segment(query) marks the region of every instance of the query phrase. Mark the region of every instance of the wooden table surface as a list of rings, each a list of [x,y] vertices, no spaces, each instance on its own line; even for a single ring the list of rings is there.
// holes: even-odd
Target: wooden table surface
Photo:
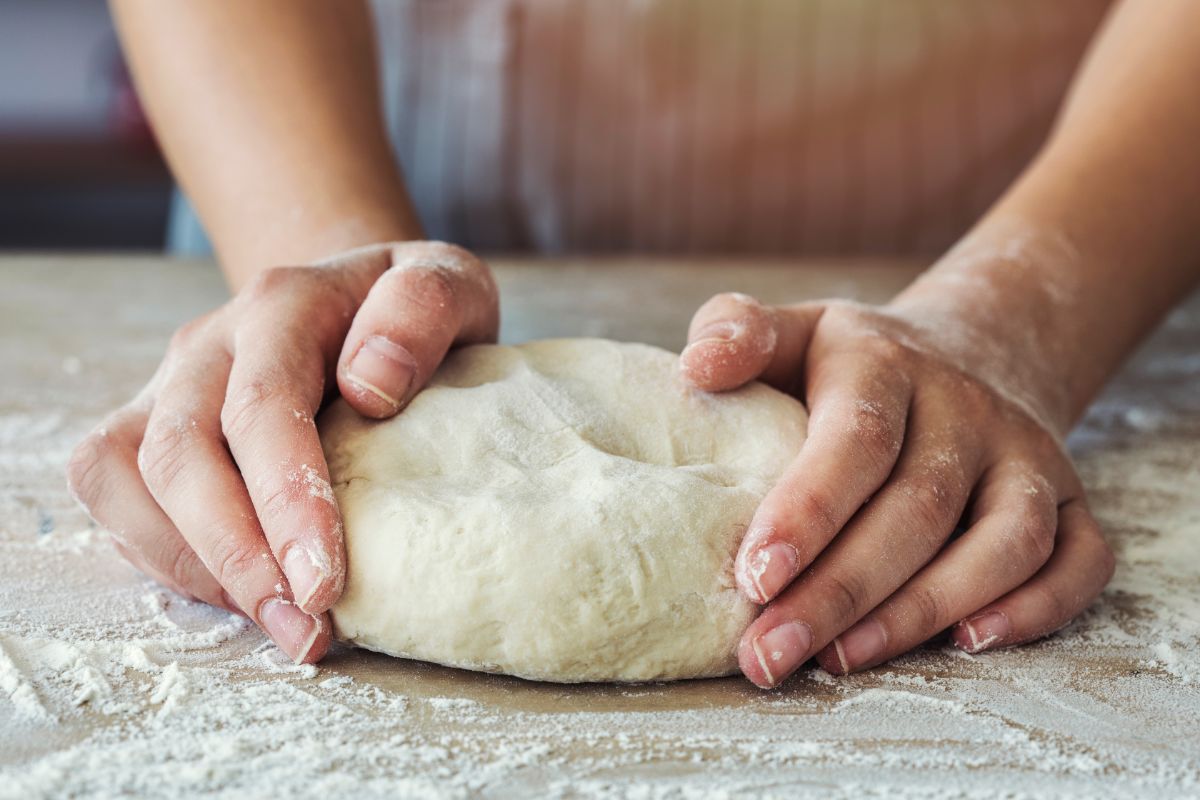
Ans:
[[[258,633],[223,613],[188,603],[152,585],[118,558],[65,492],[62,470],[73,443],[149,377],[173,328],[224,301],[222,282],[211,264],[140,257],[8,257],[0,258],[0,797],[146,795],[420,797],[490,796],[641,797],[767,796],[1200,797],[1200,299],[1180,307],[1098,401],[1069,441],[1097,513],[1120,558],[1117,576],[1094,608],[1056,636],[1033,646],[971,658],[938,641],[883,668],[841,680],[811,669],[779,691],[764,693],[737,679],[634,686],[557,686],[469,673],[338,648],[318,669],[291,667]],[[773,303],[831,296],[883,301],[913,276],[918,265],[881,262],[496,260],[504,308],[503,341],[576,334],[645,341],[678,349],[691,311],[714,292],[739,289]]]

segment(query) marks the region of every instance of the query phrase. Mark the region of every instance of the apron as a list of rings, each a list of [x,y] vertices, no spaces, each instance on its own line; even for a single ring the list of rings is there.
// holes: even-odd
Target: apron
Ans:
[[[428,236],[483,251],[804,254],[926,254],[941,252],[972,225],[1033,157],[1046,135],[1109,0],[1014,0],[980,3],[921,0],[374,0],[386,121],[394,148]]]

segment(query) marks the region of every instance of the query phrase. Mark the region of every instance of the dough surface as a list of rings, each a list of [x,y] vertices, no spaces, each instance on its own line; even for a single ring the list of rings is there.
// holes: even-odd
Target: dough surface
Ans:
[[[476,345],[452,352],[429,384],[398,417],[383,422],[364,420],[339,399],[320,418],[321,434],[345,528],[348,556],[347,591],[331,611],[337,637],[371,650],[473,670],[558,682],[663,680],[725,675],[736,671],[735,645],[756,608],[737,593],[732,574],[733,557],[755,507],[804,442],[807,416],[799,401],[759,383],[719,396],[687,388],[678,376],[676,355],[650,346],[591,339],[561,339],[511,346]]]

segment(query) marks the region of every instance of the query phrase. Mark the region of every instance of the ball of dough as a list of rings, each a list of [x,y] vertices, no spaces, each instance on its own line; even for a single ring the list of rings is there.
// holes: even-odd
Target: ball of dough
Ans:
[[[473,670],[558,682],[641,681],[719,676],[736,671],[735,645],[756,608],[738,594],[732,575],[732,560],[755,507],[802,445],[808,417],[799,401],[759,383],[719,395],[686,387],[678,375],[676,355],[651,346],[590,339],[563,339],[509,346],[477,345],[452,352],[429,384],[399,416],[383,422],[365,420],[339,400],[320,418],[321,435],[344,524],[348,556],[347,591],[331,611],[337,637],[371,650]]]

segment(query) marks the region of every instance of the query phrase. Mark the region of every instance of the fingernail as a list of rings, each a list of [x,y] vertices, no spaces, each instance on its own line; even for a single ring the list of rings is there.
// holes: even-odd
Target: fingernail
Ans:
[[[346,375],[351,382],[372,393],[399,409],[412,383],[416,364],[414,358],[406,349],[382,336],[374,335],[366,339],[350,362]]]
[[[707,325],[699,329],[690,337],[691,341],[684,347],[684,353],[699,345],[714,342],[726,342],[733,339],[737,331],[735,326],[729,322],[718,322]]]
[[[805,659],[811,646],[812,633],[806,624],[798,622],[788,622],[777,626],[754,640],[752,646],[760,666],[770,686],[775,686],[799,667]]]
[[[292,603],[276,598],[270,598],[261,606],[260,617],[263,626],[274,642],[292,658],[296,664],[302,663],[312,649],[321,631],[321,624],[318,619],[305,613]]]
[[[743,590],[759,603],[766,603],[792,581],[798,570],[798,555],[795,547],[783,542],[776,542],[754,550],[747,559],[744,577],[749,579],[752,587],[743,586]]]
[[[294,544],[289,548],[282,565],[298,607],[307,608],[312,598],[328,578],[330,572],[327,559],[322,558],[320,554],[301,544]]]
[[[692,338],[693,343],[699,342],[705,340],[711,340],[728,341],[733,339],[736,335],[738,331],[738,326],[729,321],[724,321],[709,324],[699,329]]]
[[[963,627],[968,635],[968,643],[959,645],[969,653],[978,653],[1005,639],[1011,631],[1011,623],[1003,612],[994,611],[983,614],[963,622]]]
[[[834,641],[836,652],[843,674],[875,660],[886,646],[886,631],[878,621],[869,618],[857,624]]]

